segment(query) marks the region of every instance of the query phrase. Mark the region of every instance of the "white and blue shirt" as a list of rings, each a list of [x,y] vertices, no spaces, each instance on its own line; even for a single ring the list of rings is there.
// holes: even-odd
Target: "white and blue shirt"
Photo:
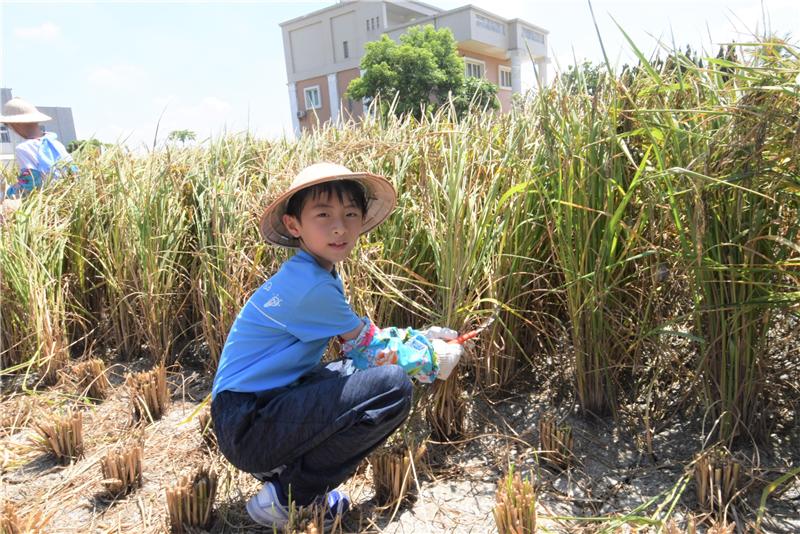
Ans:
[[[212,390],[212,399],[221,391],[256,392],[284,386],[292,383],[319,363],[331,337],[352,331],[361,324],[361,319],[355,314],[345,298],[342,282],[336,272],[323,269],[310,254],[301,250],[281,266],[280,270],[256,290],[239,313],[232,326],[221,355]]]

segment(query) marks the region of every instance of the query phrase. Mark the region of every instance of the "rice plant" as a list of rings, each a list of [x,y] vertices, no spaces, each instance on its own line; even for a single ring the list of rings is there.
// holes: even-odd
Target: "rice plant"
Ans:
[[[198,414],[198,425],[201,436],[204,442],[210,450],[217,450],[218,445],[216,435],[213,428],[213,424],[210,409],[205,408]]]
[[[106,367],[104,362],[98,358],[94,358],[79,363],[74,366],[71,374],[76,383],[78,394],[82,396],[87,396],[92,399],[99,400],[105,399],[111,389],[111,385],[106,375]]]
[[[742,467],[742,462],[734,457],[728,450],[722,447],[714,447],[699,454],[694,460],[694,476],[696,488],[697,501],[701,509],[724,521],[729,512],[729,507],[740,493],[744,486]]]
[[[166,378],[166,369],[163,362],[149,371],[131,374],[126,380],[132,406],[133,420],[139,422],[152,422],[161,418],[168,408],[170,400]]]
[[[103,478],[102,482],[109,494],[116,498],[128,493],[142,484],[143,464],[142,460],[143,452],[143,447],[141,443],[134,442],[126,444],[116,449],[110,451],[99,461]]]
[[[47,526],[49,522],[49,517],[43,510],[34,511],[27,514],[20,514],[15,504],[11,502],[5,502],[0,513],[0,531],[4,534],[42,534],[50,530]]]
[[[63,466],[84,457],[83,426],[82,412],[69,410],[63,415],[53,415],[49,419],[34,423],[37,435],[33,440],[40,449],[52,455]]]
[[[169,518],[169,526],[172,532],[190,532],[195,528],[202,528],[207,529],[211,523],[213,506],[217,488],[217,473],[209,467],[203,466],[196,471],[192,476],[182,476],[176,484],[166,490],[165,495]]]
[[[574,457],[573,453],[574,445],[572,430],[572,426],[559,424],[556,418],[553,414],[545,414],[540,418],[539,425],[539,457],[546,462],[559,469],[566,469],[573,463]]]
[[[715,111],[716,128],[700,140],[683,132],[693,125],[673,120],[663,140],[654,139],[658,159],[666,174],[664,183],[680,243],[679,252],[693,277],[695,297],[694,317],[696,333],[702,341],[696,371],[702,376],[705,402],[718,422],[718,438],[725,443],[741,435],[761,440],[767,435],[768,405],[763,392],[768,349],[766,335],[778,310],[788,310],[797,303],[796,281],[789,272],[797,256],[797,226],[786,222],[798,214],[798,170],[796,157],[799,103],[792,67],[800,57],[796,49],[779,41],[752,45],[748,63],[724,62],[731,75],[713,76],[704,89],[714,95],[713,102],[725,103],[725,107]],[[666,143],[685,138],[691,147],[681,154]],[[691,161],[685,161],[686,153],[695,155]]]
[[[411,490],[415,487],[416,479],[416,470],[414,466],[418,464],[425,453],[426,449],[425,445],[419,446],[401,444],[382,448],[372,454],[369,458],[369,462],[372,468],[372,477],[376,501],[380,506],[391,507],[399,507],[411,494]]]
[[[493,514],[497,528],[499,534],[533,534],[537,531],[536,490],[530,478],[524,478],[517,472],[512,467],[504,478],[499,481],[496,496],[496,503],[493,510]]]

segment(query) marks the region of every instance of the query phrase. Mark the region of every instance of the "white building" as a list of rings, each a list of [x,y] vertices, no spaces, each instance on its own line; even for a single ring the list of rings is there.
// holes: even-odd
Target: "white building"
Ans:
[[[365,44],[386,34],[395,40],[411,26],[431,24],[436,28],[450,28],[457,42],[459,54],[465,59],[465,75],[485,78],[499,87],[498,95],[503,111],[510,109],[512,94],[526,91],[546,82],[548,57],[548,31],[518,18],[507,19],[471,5],[445,11],[419,1],[397,0],[366,1],[362,0],[343,0],[336,4],[280,24],[282,30],[291,109],[295,133],[330,120],[336,121],[342,113],[356,118],[364,114],[361,102],[349,100],[344,95],[350,81],[360,76],[360,62],[365,50]]]

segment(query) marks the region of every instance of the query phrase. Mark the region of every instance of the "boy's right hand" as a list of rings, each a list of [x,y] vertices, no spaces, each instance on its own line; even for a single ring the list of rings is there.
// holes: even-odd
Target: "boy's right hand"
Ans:
[[[458,337],[458,332],[449,328],[437,326],[432,326],[421,332],[430,340],[438,339],[447,341],[455,339]]]

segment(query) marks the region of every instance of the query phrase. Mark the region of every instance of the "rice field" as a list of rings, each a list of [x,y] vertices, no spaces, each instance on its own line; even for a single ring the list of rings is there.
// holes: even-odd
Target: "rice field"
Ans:
[[[463,472],[441,457],[485,437],[476,399],[494,406],[509,396],[526,399],[507,425],[491,430],[500,464],[493,527],[510,533],[514,518],[548,532],[790,532],[795,524],[775,520],[775,510],[800,509],[798,406],[800,395],[800,49],[788,41],[769,39],[738,45],[701,63],[675,50],[663,61],[651,61],[638,51],[640,65],[601,77],[596,88],[555,82],[504,115],[476,111],[460,121],[447,106],[423,118],[371,117],[358,124],[327,126],[293,140],[264,140],[245,135],[212,140],[196,147],[164,146],[140,156],[120,147],[77,155],[82,174],[33,194],[0,225],[0,354],[2,395],[0,491],[4,532],[160,532],[170,529],[165,492],[190,491],[193,472],[204,465],[202,500],[214,509],[195,512],[213,532],[249,532],[242,504],[257,485],[227,464],[197,429],[228,327],[251,292],[287,258],[287,253],[261,243],[256,225],[262,209],[305,165],[326,160],[389,177],[399,191],[398,206],[387,222],[365,237],[341,270],[353,307],[380,325],[424,327],[436,323],[466,332],[494,313],[498,318],[467,353],[456,377],[422,393],[410,421],[386,450],[407,450],[401,481],[389,477],[388,488],[416,487]],[[614,448],[617,429],[631,438],[623,448],[653,469],[675,469],[666,487],[624,509],[584,508],[555,512],[547,477],[591,472],[584,459],[594,423],[611,428],[606,445]],[[81,449],[58,466],[36,428],[82,412]],[[106,478],[99,466],[110,450],[143,448],[144,484]],[[343,531],[380,532],[390,527],[400,502],[343,525]],[[679,443],[681,433],[697,437],[678,455],[664,443]],[[356,475],[367,488],[377,461]],[[124,488],[126,496],[103,497],[103,487]],[[149,370],[166,378],[150,387],[143,377]],[[53,440],[75,452],[72,434]],[[410,452],[427,439],[425,459]],[[532,433],[513,425],[534,419]],[[295,527],[311,533],[313,519]]]

